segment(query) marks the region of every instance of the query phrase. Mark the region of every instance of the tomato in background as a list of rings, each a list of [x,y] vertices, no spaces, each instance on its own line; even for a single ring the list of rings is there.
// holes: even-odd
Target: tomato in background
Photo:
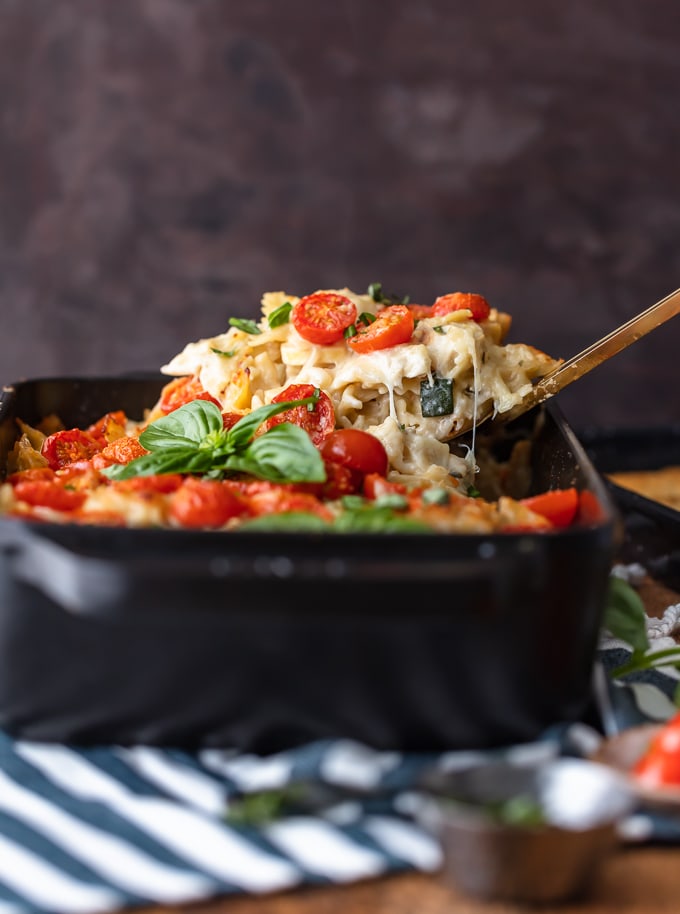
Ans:
[[[290,320],[298,334],[307,341],[319,345],[331,345],[341,340],[346,329],[356,321],[357,311],[355,304],[345,296],[330,292],[318,292],[301,298],[292,310]]]
[[[198,399],[212,402],[221,408],[221,404],[202,387],[197,376],[187,376],[174,379],[163,387],[158,406],[159,410],[166,415],[184,405]]]
[[[651,741],[648,750],[633,767],[633,774],[642,783],[649,787],[680,786],[680,714],[676,714],[673,718],[658,731]]]
[[[332,403],[326,392],[320,391],[320,395],[316,404],[309,408],[306,404],[294,407],[267,420],[261,427],[263,431],[267,431],[277,425],[286,422],[296,425],[307,432],[315,446],[319,447],[335,428],[335,411]],[[312,397],[318,388],[307,384],[295,384],[289,386],[272,399],[272,403],[280,403]]]
[[[111,442],[125,435],[125,427],[127,420],[126,414],[122,411],[108,412],[96,422],[89,426],[87,432],[100,442],[102,447]]]
[[[314,494],[292,491],[281,486],[274,485],[269,489],[264,489],[251,495],[248,499],[248,503],[251,513],[255,516],[286,513],[307,513],[315,515],[329,521],[334,517],[331,512]]]
[[[324,440],[319,449],[324,460],[335,463],[365,475],[375,473],[383,476],[387,473],[388,465],[388,455],[381,441],[373,435],[361,430],[348,428],[335,430]]]
[[[102,469],[113,464],[126,464],[137,458],[145,455],[149,453],[140,443],[136,437],[129,437],[125,436],[117,439],[109,444],[98,454],[93,459],[93,466],[97,469]]]
[[[473,321],[480,322],[488,318],[491,310],[487,301],[483,296],[473,293],[455,292],[438,297],[432,307],[432,316],[442,316],[460,310],[470,310]]]
[[[87,460],[102,449],[102,443],[87,432],[76,429],[70,429],[57,432],[47,437],[43,443],[41,450],[42,456],[46,458],[50,467],[54,470],[58,470],[78,460]]]
[[[384,309],[377,314],[375,320],[367,326],[358,330],[357,334],[347,340],[348,345],[355,353],[364,354],[392,347],[408,342],[412,336],[415,324],[414,316],[407,305],[394,305]]]

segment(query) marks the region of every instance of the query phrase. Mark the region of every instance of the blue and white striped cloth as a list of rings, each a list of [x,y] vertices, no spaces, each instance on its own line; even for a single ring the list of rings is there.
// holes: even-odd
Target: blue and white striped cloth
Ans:
[[[206,750],[196,753],[140,746],[81,748],[16,740],[0,730],[0,914],[105,912],[142,904],[179,904],[235,893],[267,893],[308,884],[346,883],[402,870],[434,871],[442,864],[438,842],[414,823],[412,802],[422,776],[433,769],[448,770],[488,758],[489,754],[473,752],[420,755],[379,752],[349,741],[324,741],[263,758],[224,750]],[[623,727],[669,715],[677,679],[655,671],[626,684],[610,684],[613,710]],[[257,826],[235,824],[228,814],[247,795],[296,787],[316,797],[311,805]],[[505,756],[521,761],[589,751],[599,735],[578,724],[554,730],[539,742],[502,751]],[[638,823],[637,838],[680,842],[680,823],[649,816]],[[610,669],[622,663],[624,646],[604,643],[599,658]]]

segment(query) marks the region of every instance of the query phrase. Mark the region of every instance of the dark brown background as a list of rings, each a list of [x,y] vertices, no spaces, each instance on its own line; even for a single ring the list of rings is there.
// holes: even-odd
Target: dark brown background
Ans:
[[[373,279],[419,302],[455,289],[479,291],[515,317],[512,337],[568,357],[680,284],[680,8],[675,0],[483,0],[474,3],[439,0],[343,0],[314,3],[302,0],[0,0],[0,382],[36,375],[120,372],[158,367],[188,340],[222,331],[230,315],[255,316],[261,291],[280,288],[299,293],[345,284],[361,290]],[[675,320],[560,396],[572,422],[648,424],[680,420],[679,375],[680,320]]]

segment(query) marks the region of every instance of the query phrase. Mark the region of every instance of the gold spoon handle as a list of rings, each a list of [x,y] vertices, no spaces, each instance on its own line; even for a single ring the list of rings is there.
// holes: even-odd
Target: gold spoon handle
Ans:
[[[571,383],[589,372],[598,365],[615,355],[665,322],[680,313],[680,289],[677,289],[647,309],[584,350],[566,361],[538,381],[527,398],[507,412],[496,418],[504,422],[516,417],[534,406],[555,395]]]

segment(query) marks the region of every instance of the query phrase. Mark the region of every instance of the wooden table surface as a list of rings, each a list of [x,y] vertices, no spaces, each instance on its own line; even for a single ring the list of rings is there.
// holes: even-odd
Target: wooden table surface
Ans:
[[[483,903],[463,895],[453,886],[444,884],[439,875],[402,874],[340,887],[309,888],[263,897],[232,897],[176,908],[156,907],[137,910],[139,914],[276,914],[509,914],[522,911],[544,914],[659,914],[663,912],[680,913],[680,847],[653,847],[643,846],[618,848],[604,861],[586,895],[576,901],[564,904],[530,907],[499,903]],[[680,596],[649,580],[642,585],[641,592],[650,615],[661,615],[666,606],[679,601]]]

